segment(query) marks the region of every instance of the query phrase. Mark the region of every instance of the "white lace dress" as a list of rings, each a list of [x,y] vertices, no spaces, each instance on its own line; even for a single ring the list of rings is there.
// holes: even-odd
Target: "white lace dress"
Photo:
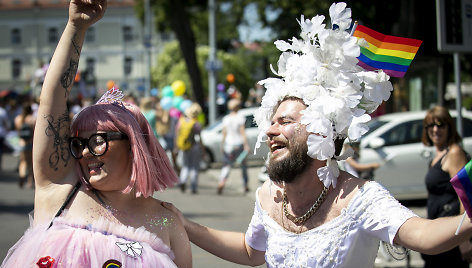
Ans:
[[[253,248],[260,251],[265,251],[265,258],[267,267],[341,267],[358,268],[373,267],[378,250],[380,240],[392,243],[399,227],[408,219],[417,215],[394,199],[386,189],[376,182],[367,182],[356,194],[350,202],[347,208],[344,208],[338,217],[314,229],[298,234],[287,231],[270,217],[267,212],[261,208],[258,196],[259,188],[256,193],[256,201],[253,217],[246,233],[246,242]]]

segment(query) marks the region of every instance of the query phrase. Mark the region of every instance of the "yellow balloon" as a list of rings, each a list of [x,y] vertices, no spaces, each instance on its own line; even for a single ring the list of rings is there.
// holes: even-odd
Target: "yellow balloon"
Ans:
[[[177,80],[173,82],[171,86],[174,92],[174,96],[180,96],[184,94],[185,92],[185,83],[181,80]]]

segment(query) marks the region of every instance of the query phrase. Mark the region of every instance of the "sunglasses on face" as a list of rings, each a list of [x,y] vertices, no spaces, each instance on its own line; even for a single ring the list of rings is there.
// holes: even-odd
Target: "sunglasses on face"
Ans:
[[[430,130],[428,129],[432,129],[435,125],[438,128],[444,128],[446,125],[442,123],[438,122],[439,123],[433,123],[425,125],[425,129]]]
[[[107,151],[109,146],[108,141],[117,140],[128,139],[127,135],[123,133],[119,132],[108,132],[104,133],[100,133],[92,134],[89,138],[71,137],[69,139],[69,149],[73,157],[80,160],[83,156],[83,151],[86,146],[91,154],[95,156],[100,156],[104,155]]]

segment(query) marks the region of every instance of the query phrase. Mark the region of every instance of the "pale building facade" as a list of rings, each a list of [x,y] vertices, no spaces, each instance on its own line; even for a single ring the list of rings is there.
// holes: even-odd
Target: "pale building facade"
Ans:
[[[159,52],[157,44],[161,42],[162,37],[153,33],[151,52],[148,52],[143,43],[143,25],[136,15],[133,0],[108,0],[108,7],[104,18],[89,29],[82,51],[79,67],[82,82],[77,83],[74,91],[78,90],[85,95],[103,91],[109,85],[109,81],[113,81],[122,89],[138,96],[144,94],[148,68],[147,57],[151,54],[151,59],[156,59],[155,55]],[[39,87],[35,87],[35,73],[42,63],[47,64],[52,56],[67,21],[69,0],[0,0],[0,90],[8,89],[23,92],[33,87],[33,95],[39,94]],[[154,60],[150,64],[155,64]]]

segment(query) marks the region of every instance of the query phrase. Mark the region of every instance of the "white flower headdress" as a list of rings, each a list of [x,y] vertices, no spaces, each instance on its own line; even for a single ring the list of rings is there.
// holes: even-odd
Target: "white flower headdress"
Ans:
[[[393,89],[388,76],[382,70],[374,71],[367,71],[357,65],[360,52],[360,44],[365,43],[363,39],[357,40],[348,30],[351,26],[351,9],[346,7],[346,3],[333,3],[329,10],[332,26],[327,29],[324,23],[324,16],[318,15],[309,20],[302,15],[299,23],[301,27],[300,40],[294,37],[288,42],[280,40],[275,41],[276,47],[282,52],[278,61],[278,72],[271,66],[272,71],[281,78],[268,78],[258,82],[267,88],[259,109],[255,114],[255,120],[260,131],[255,150],[259,147],[266,137],[274,107],[280,101],[289,96],[297,97],[303,100],[307,107],[302,113],[301,123],[306,125],[307,131],[311,133],[308,138],[308,155],[312,158],[320,160],[327,160],[327,166],[317,169],[317,174],[327,188],[332,184],[336,188],[336,181],[339,174],[339,168],[336,160],[342,160],[350,156],[351,152],[335,158],[335,139],[342,139],[357,140],[368,131],[367,123],[371,118],[369,114],[376,110],[382,102],[388,100]]]

